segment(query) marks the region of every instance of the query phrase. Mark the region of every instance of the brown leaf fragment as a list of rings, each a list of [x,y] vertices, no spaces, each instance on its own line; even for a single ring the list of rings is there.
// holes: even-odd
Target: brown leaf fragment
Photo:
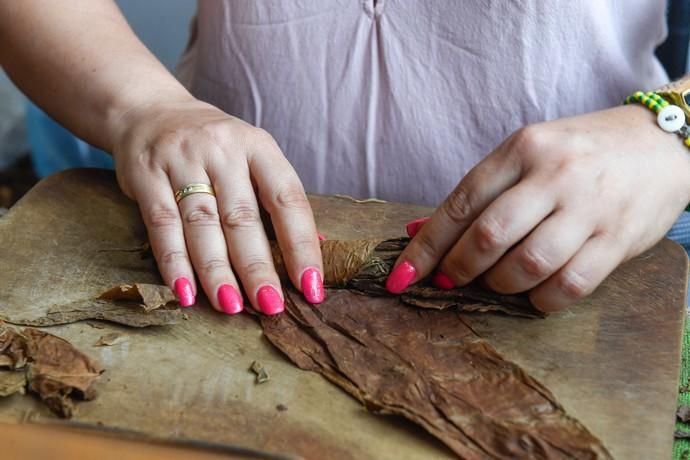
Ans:
[[[11,358],[12,364],[8,367],[13,370],[21,370],[30,391],[38,394],[41,399],[53,412],[62,417],[71,417],[74,409],[73,399],[91,400],[96,396],[93,383],[104,370],[98,363],[78,350],[65,340],[37,329],[27,328],[20,331],[3,326],[0,330],[0,355]]]
[[[301,368],[318,372],[360,400],[369,411],[402,415],[425,429],[457,453],[459,457],[469,459],[497,458],[502,459],[534,458],[543,459],[610,459],[610,455],[601,442],[583,425],[567,414],[551,392],[516,364],[508,361],[468,326],[461,314],[451,310],[423,310],[406,306],[398,298],[361,296],[347,291],[329,290],[325,302],[315,307],[302,300],[297,293],[285,291],[285,312],[280,315],[260,318],[263,330],[268,339]]]
[[[0,397],[4,397],[9,396],[15,393],[25,394],[26,380],[26,373],[22,370],[17,371],[0,371]]]
[[[267,382],[270,378],[268,374],[263,365],[258,361],[253,361],[249,369],[256,374],[255,384],[261,384]]]
[[[686,431],[677,429],[674,433],[674,438],[677,439],[690,439],[690,431]]]
[[[28,343],[24,340],[21,340],[17,337],[21,337],[14,329],[4,326],[0,326],[0,356],[2,356],[0,362],[3,366],[12,370],[21,369],[25,367],[30,352]]]
[[[124,342],[128,340],[127,337],[117,332],[114,332],[102,335],[94,345],[95,346],[113,346]]]
[[[179,321],[181,314],[181,308],[167,307],[147,312],[140,306],[139,302],[117,301],[92,299],[84,301],[78,301],[53,307],[45,314],[39,317],[32,317],[28,318],[14,317],[12,322],[19,325],[34,326],[50,326],[60,324],[67,324],[88,319],[107,321],[133,327],[143,327],[175,324]]]
[[[142,306],[145,312],[149,312],[165,306],[173,302],[177,302],[177,298],[168,286],[140,283],[126,284],[116,286],[101,294],[98,298],[100,300],[122,301],[137,302]]]
[[[690,421],[690,406],[686,405],[682,405],[678,407],[676,414],[677,418],[682,421],[686,423]]]

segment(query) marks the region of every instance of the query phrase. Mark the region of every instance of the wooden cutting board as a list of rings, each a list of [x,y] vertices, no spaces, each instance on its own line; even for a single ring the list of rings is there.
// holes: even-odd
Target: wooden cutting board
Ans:
[[[98,383],[99,398],[79,405],[74,422],[107,430],[130,430],[154,438],[197,440],[310,458],[452,458],[450,451],[419,428],[397,417],[371,415],[356,401],[318,375],[297,369],[263,338],[257,322],[246,314],[230,317],[215,313],[202,298],[195,308],[185,310],[189,318],[174,326],[134,329],[104,323],[84,322],[49,328],[101,361],[107,370]],[[468,315],[474,329],[507,357],[520,365],[550,388],[565,408],[598,435],[617,459],[670,458],[671,452],[688,264],[683,249],[667,240],[618,269],[587,301],[543,320],[528,320],[495,314]],[[154,270],[144,269],[136,257],[115,255],[107,249],[135,247],[146,239],[136,206],[119,193],[113,173],[100,170],[75,170],[47,178],[30,191],[0,222],[0,310],[11,303],[60,302],[95,296],[103,287],[125,282],[151,282],[159,279]],[[313,196],[312,202],[320,231],[331,240],[403,236],[405,222],[432,212],[428,208],[390,203],[357,203],[347,198]],[[50,412],[31,398],[17,395],[0,400],[0,422],[55,422]],[[258,386],[248,369],[254,360],[263,362],[272,380]],[[121,332],[127,341],[111,347],[94,347],[99,337],[110,332]]]

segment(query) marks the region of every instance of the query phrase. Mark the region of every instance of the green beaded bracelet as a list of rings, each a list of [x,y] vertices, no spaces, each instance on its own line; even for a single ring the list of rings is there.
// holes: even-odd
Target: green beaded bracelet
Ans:
[[[635,102],[642,104],[646,106],[653,111],[658,114],[662,109],[669,105],[669,102],[659,95],[653,92],[649,92],[645,93],[641,91],[637,91],[632,95],[626,98],[624,102],[625,105]]]
[[[625,99],[624,104],[637,103],[644,105],[657,114],[657,124],[665,131],[678,133],[683,139],[683,143],[690,149],[690,127],[686,122],[686,118],[685,114],[680,107],[671,104],[657,93],[638,91]],[[685,209],[686,212],[690,212],[690,203]]]
[[[686,118],[685,114],[680,107],[671,104],[657,93],[638,91],[625,99],[624,104],[639,103],[647,107],[657,114],[657,122],[660,128],[668,132],[679,134],[683,139],[683,143],[690,149],[690,127],[686,122]]]

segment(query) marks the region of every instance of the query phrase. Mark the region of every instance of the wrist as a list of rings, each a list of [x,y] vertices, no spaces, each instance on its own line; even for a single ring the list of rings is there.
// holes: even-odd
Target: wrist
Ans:
[[[122,145],[126,138],[132,134],[136,127],[154,119],[170,107],[192,102],[196,100],[182,85],[175,81],[176,84],[154,91],[136,90],[125,92],[113,97],[105,110],[104,123],[104,131],[106,135],[104,139],[104,148],[113,154],[118,150],[118,146]]]
[[[654,92],[643,93],[638,92],[626,99],[625,106],[621,107],[621,111],[625,109],[626,116],[630,118],[626,121],[634,132],[653,139],[655,148],[653,153],[673,158],[674,170],[668,172],[682,179],[684,202],[687,207],[690,202],[690,142],[688,121],[685,114],[686,108],[674,104],[667,99]]]

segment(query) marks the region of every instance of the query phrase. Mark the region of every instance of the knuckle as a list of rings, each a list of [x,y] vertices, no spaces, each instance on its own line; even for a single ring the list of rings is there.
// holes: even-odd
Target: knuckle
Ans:
[[[173,265],[178,263],[185,262],[187,258],[187,255],[185,251],[177,250],[172,250],[168,251],[164,251],[157,260],[159,264],[166,265]]]
[[[499,222],[493,218],[487,217],[482,217],[475,222],[474,227],[475,238],[477,245],[482,251],[489,252],[497,251],[506,248],[506,235],[504,227]]]
[[[442,209],[452,222],[460,226],[467,222],[472,217],[473,211],[473,202],[471,192],[462,184],[456,187],[442,205]]]
[[[218,212],[215,204],[198,204],[185,213],[183,217],[185,224],[196,227],[201,226],[217,225],[218,221]]]
[[[148,225],[155,229],[167,228],[168,227],[177,226],[179,222],[179,213],[178,209],[163,206],[155,208],[148,213]]]
[[[572,270],[567,270],[561,274],[558,285],[560,290],[569,298],[574,299],[579,299],[588,295],[593,291],[594,287],[592,283],[580,274]]]
[[[517,263],[521,270],[531,277],[539,279],[544,278],[552,273],[554,269],[553,265],[549,259],[533,249],[526,248],[519,252],[517,258]]]
[[[200,275],[209,275],[220,271],[224,272],[228,270],[229,266],[229,262],[225,259],[221,257],[214,257],[209,259],[205,260],[201,263],[199,269]]]
[[[416,235],[414,242],[420,246],[418,246],[422,253],[424,253],[432,257],[440,257],[442,253],[441,248],[439,248],[435,240],[430,237],[425,231]]]
[[[246,277],[255,279],[264,278],[270,274],[273,269],[272,264],[265,260],[251,260],[245,264],[240,267],[242,272]]]
[[[248,203],[235,203],[231,208],[223,212],[222,219],[222,224],[226,229],[231,231],[241,228],[254,227],[260,225],[260,218],[259,211],[253,206]]]
[[[512,141],[513,149],[521,154],[528,154],[542,150],[544,148],[546,141],[546,135],[543,129],[538,125],[528,125],[517,130],[513,135]]]
[[[262,128],[258,128],[252,127],[250,135],[254,142],[258,146],[273,146],[277,145],[277,144],[273,136],[269,132]]]
[[[312,253],[315,249],[315,240],[305,237],[298,237],[286,241],[285,246],[285,252],[289,253],[298,254],[303,254]]]
[[[273,202],[280,208],[293,209],[302,209],[300,210],[310,209],[310,205],[303,188],[298,182],[290,182],[290,183],[277,189],[275,193]]]
[[[216,141],[220,140],[224,138],[227,122],[225,119],[218,120],[208,121],[199,127],[199,132],[204,136],[212,140]]]
[[[171,129],[160,133],[154,138],[150,146],[150,150],[156,153],[170,151],[174,149],[179,150],[184,143],[186,138],[185,133],[178,129]]]
[[[576,158],[570,157],[563,158],[563,159],[555,165],[554,175],[562,186],[566,189],[570,184],[577,183],[593,183],[593,185],[601,185],[604,183],[610,183],[609,179],[602,183],[598,183],[602,174],[598,174],[592,179],[592,170],[590,166]],[[594,190],[602,190],[601,186],[591,188]]]

